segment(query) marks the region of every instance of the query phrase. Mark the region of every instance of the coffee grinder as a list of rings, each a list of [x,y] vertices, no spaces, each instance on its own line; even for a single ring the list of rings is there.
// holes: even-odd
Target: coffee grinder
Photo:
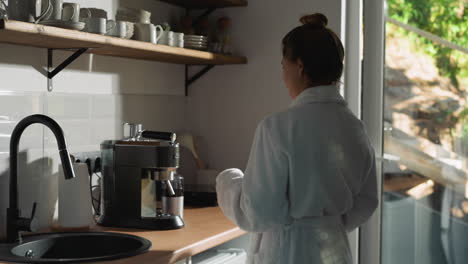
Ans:
[[[168,213],[173,211],[163,207],[173,205],[161,202],[161,193],[168,192],[173,198],[181,194],[183,202],[183,191],[181,186],[173,186],[173,182],[179,163],[179,144],[175,142],[176,133],[166,132],[159,132],[143,130],[141,124],[128,124],[129,132],[123,134],[127,136],[122,140],[106,140],[101,145],[102,172],[101,187],[101,199],[100,214],[98,224],[105,226],[160,230],[180,229],[184,226],[182,214]],[[149,182],[155,188],[151,190],[152,198],[156,201],[153,216],[144,215],[142,211],[142,194],[144,186]]]

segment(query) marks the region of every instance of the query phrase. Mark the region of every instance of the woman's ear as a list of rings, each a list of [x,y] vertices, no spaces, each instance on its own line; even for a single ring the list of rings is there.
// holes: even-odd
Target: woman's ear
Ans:
[[[297,59],[297,68],[299,76],[300,76],[304,77],[305,75],[304,69],[304,65],[301,59]]]

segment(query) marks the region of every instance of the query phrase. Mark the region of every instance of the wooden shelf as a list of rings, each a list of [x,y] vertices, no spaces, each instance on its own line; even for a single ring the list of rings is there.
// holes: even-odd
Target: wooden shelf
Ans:
[[[180,6],[185,8],[192,9],[202,9],[215,8],[234,7],[248,6],[247,0],[160,0],[160,1]]]
[[[0,42],[14,44],[44,48],[63,49],[89,48],[88,53],[100,55],[120,57],[163,62],[181,64],[219,65],[230,64],[243,64],[247,63],[247,58],[240,56],[230,56],[195,50],[165,46],[139,41],[123,39],[78,31],[47,26],[11,20],[0,20]]]

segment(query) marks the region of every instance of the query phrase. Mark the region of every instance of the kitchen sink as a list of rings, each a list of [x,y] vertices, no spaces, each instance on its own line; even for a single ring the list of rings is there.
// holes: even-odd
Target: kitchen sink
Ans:
[[[143,238],[131,235],[106,232],[74,232],[72,233],[51,233],[27,236],[23,238],[22,243],[8,244],[0,244],[0,261],[5,261],[25,263],[61,263],[92,262],[124,258],[144,253],[151,247],[151,242]]]

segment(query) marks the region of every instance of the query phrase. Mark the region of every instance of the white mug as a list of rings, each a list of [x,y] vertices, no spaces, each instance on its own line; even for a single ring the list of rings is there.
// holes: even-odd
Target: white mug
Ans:
[[[107,33],[106,32],[106,19],[102,18],[90,17],[81,20],[86,23],[86,25],[84,31],[92,33],[103,34]]]
[[[62,18],[63,0],[49,0],[51,4],[51,6],[50,8],[44,17],[43,21],[44,20],[61,20]]]
[[[178,33],[174,32],[174,46],[182,48],[184,47],[184,33]]]
[[[63,3],[62,14],[62,20],[65,21],[79,22],[80,12],[80,7],[78,3]]]
[[[114,22],[113,20],[109,20],[108,23],[115,23],[115,25],[107,34],[111,36],[122,38],[126,37],[127,33],[127,23],[124,21],[120,21]]]
[[[124,38],[127,39],[131,39],[133,37],[134,33],[134,27],[135,29],[134,23],[127,21],[120,21],[123,22],[126,24],[126,33]]]
[[[106,20],[106,30],[105,34],[107,34],[116,28],[117,24],[116,21],[112,20]]]
[[[163,31],[161,34],[160,41],[157,43],[170,46],[175,46],[174,33],[175,32],[169,31]]]
[[[157,44],[160,39],[162,35],[161,33],[157,34],[159,29],[159,32],[163,32],[163,28],[162,27],[158,25],[156,26],[152,24],[137,23],[136,25],[135,23],[135,33],[134,38],[141,41],[150,42],[154,44]]]

